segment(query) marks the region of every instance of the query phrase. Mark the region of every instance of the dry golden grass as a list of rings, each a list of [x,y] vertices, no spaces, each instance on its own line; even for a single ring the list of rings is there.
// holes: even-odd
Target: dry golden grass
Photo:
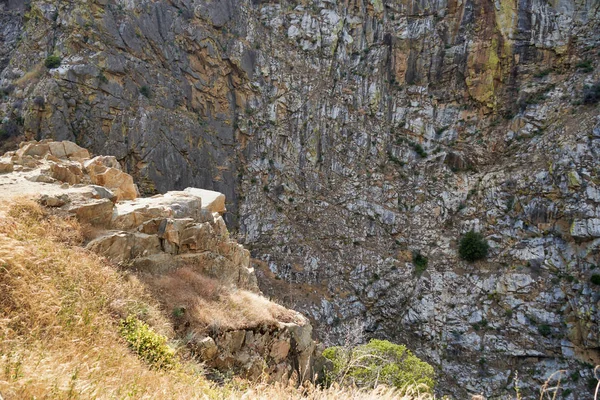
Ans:
[[[172,326],[138,279],[130,275],[124,275],[94,255],[77,246],[85,237],[77,221],[60,219],[49,215],[34,202],[21,200],[12,204],[0,218],[0,394],[5,400],[30,398],[43,399],[282,399],[430,399],[429,395],[416,392],[399,393],[382,388],[371,391],[335,387],[323,390],[310,386],[305,389],[296,389],[294,385],[272,385],[235,380],[220,388],[203,378],[201,366],[182,352],[179,367],[166,371],[151,369],[132,352],[118,333],[120,319],[132,314],[144,320],[160,333],[173,337]],[[173,290],[181,288],[186,296],[171,298],[174,303],[193,297],[197,289],[208,306],[216,307],[221,299],[225,302],[222,308],[235,307],[245,323],[266,322],[292,316],[288,311],[251,293],[224,289],[214,282],[192,274],[191,270],[181,270],[179,277],[191,280],[185,285],[174,281],[176,275],[159,282],[159,286]],[[234,326],[233,314],[221,308],[217,316],[224,325]],[[201,310],[201,303],[196,303],[199,321],[210,322],[206,312]]]
[[[342,387],[335,385],[326,389],[321,388],[308,384],[302,387],[298,388],[292,384],[286,384],[276,383],[274,384],[263,383],[248,386],[230,389],[230,392],[225,395],[224,399],[264,400],[283,399],[332,400],[434,400],[434,396],[426,392],[427,388],[412,387],[408,387],[402,390],[381,386],[374,389],[361,389],[354,387]]]
[[[123,276],[109,266],[103,264],[99,258],[74,245],[81,241],[81,234],[76,221],[58,219],[47,215],[33,202],[22,201],[14,204],[0,222],[0,390],[5,399],[38,398],[125,398],[131,395],[135,398],[202,398],[211,394],[211,389],[200,374],[200,368],[192,363],[183,364],[180,370],[166,372],[152,371],[132,353],[118,334],[118,320],[128,314],[135,314],[149,322],[159,332],[170,334],[170,325],[160,312],[155,302],[144,291],[143,287],[135,278]]]
[[[34,84],[38,82],[45,69],[44,63],[39,63],[34,66],[31,70],[27,72],[21,77],[15,81],[15,85],[20,88],[24,88],[25,86]]]
[[[186,310],[183,314],[176,319],[179,325],[183,325],[197,332],[221,330],[243,329],[260,325],[269,326],[281,322],[301,322],[298,314],[254,293],[248,291],[225,287],[218,281],[201,275],[189,268],[181,268],[163,276],[148,276],[144,280],[162,300],[165,310]]]

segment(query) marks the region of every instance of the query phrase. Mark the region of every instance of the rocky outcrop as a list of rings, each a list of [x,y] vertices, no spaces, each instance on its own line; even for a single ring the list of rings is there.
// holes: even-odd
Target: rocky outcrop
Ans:
[[[600,261],[597,257],[598,182],[597,165],[599,131],[596,107],[583,104],[585,90],[598,82],[599,7],[595,1],[404,1],[396,0],[353,2],[319,1],[276,2],[243,0],[101,1],[32,0],[28,6],[11,1],[1,3],[0,66],[0,119],[8,143],[18,137],[71,139],[95,152],[114,155],[125,171],[135,176],[144,194],[197,186],[217,190],[228,197],[226,220],[258,261],[263,290],[276,297],[293,301],[336,341],[354,319],[365,322],[365,334],[407,343],[416,353],[438,366],[444,389],[463,399],[470,391],[500,397],[513,389],[512,380],[518,370],[522,389],[536,391],[550,372],[565,367],[575,378],[566,387],[585,398],[589,364],[598,360],[598,297],[590,278]],[[456,240],[471,227],[483,233],[492,244],[489,260],[472,265],[456,257]],[[418,275],[411,258],[418,251],[429,259],[427,270]],[[60,67],[48,69],[42,64],[50,53],[62,58]],[[49,181],[56,178],[39,175],[30,178]]]
[[[151,287],[164,276],[172,276],[182,269],[211,285],[219,285],[221,291],[240,292],[246,302],[231,313],[230,320],[236,321],[236,312],[247,313],[257,307],[262,318],[246,319],[248,325],[240,330],[235,322],[222,329],[207,329],[212,324],[210,313],[221,307],[227,307],[217,295],[203,312],[209,315],[207,325],[188,330],[190,324],[177,325],[178,316],[174,316],[175,327],[187,341],[192,351],[209,366],[225,371],[235,370],[250,378],[263,377],[265,373],[273,380],[287,380],[295,374],[304,379],[312,379],[316,345],[312,338],[312,327],[307,319],[298,313],[275,304],[262,297],[250,261],[250,253],[230,237],[222,215],[225,211],[225,198],[221,193],[195,188],[169,192],[149,198],[139,198],[131,176],[122,171],[114,157],[91,157],[87,151],[71,142],[23,142],[18,151],[5,154],[2,159],[7,166],[0,178],[0,185],[3,189],[0,200],[24,195],[35,198],[55,214],[76,217],[81,223],[95,226],[94,235],[85,248],[105,257],[110,262],[134,273]],[[180,277],[170,287],[155,291],[159,301],[180,291],[185,279]],[[175,306],[175,310],[197,307],[202,295],[190,289],[185,300],[190,304]],[[272,310],[265,314],[263,307]]]

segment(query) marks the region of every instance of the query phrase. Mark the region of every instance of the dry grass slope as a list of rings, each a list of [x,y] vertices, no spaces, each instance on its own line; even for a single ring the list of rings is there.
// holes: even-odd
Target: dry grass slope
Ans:
[[[185,314],[178,320],[179,324],[187,326],[192,330],[199,332],[211,331],[215,332],[239,329],[247,329],[254,326],[270,326],[280,322],[301,322],[297,313],[254,293],[248,291],[225,287],[218,281],[202,275],[194,271],[190,268],[184,267],[163,276],[146,276],[141,278],[155,293],[159,294],[165,309],[174,311],[185,307]]]
[[[152,369],[133,353],[119,334],[119,321],[131,314],[148,323],[155,330],[173,339],[173,329],[166,315],[141,282],[134,275],[126,275],[80,247],[87,231],[75,221],[50,216],[34,202],[22,200],[4,207],[0,223],[0,393],[6,400],[27,398],[46,399],[267,399],[431,399],[429,394],[421,394],[414,388],[409,388],[402,393],[380,388],[371,391],[334,387],[322,390],[314,387],[297,389],[292,385],[272,385],[235,380],[220,388],[210,383],[202,376],[202,366],[189,358],[182,349],[178,349],[179,362],[176,368],[165,371]],[[196,300],[196,319],[202,323],[210,323],[203,306],[216,306],[221,299],[229,309],[247,301],[262,302],[258,296],[249,299],[250,293],[225,290],[201,277],[189,275],[190,282],[184,293],[198,289],[195,285],[210,284],[212,288],[205,286],[201,304]],[[287,310],[270,305],[256,314],[243,314],[238,322],[231,310],[220,309],[219,323],[225,326],[243,325],[261,319],[268,321]],[[168,277],[154,283],[155,288],[168,288],[175,284]],[[178,274],[190,274],[190,270],[181,270]],[[180,302],[181,298],[173,297],[173,304]]]

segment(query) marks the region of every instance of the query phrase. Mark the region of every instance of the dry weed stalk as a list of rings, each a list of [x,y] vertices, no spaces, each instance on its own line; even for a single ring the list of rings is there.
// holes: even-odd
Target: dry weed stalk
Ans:
[[[596,386],[594,396],[594,400],[598,400],[598,395],[600,388],[600,365],[597,365],[594,369],[593,375],[594,373],[594,378],[598,381]]]
[[[563,374],[566,373],[566,370],[558,370],[551,374],[547,379],[542,386],[540,390],[540,400],[542,400],[546,397],[550,399],[550,393],[553,393],[551,400],[555,400],[560,388],[561,379]],[[558,377],[557,382],[555,386],[550,386],[550,383],[558,373]]]

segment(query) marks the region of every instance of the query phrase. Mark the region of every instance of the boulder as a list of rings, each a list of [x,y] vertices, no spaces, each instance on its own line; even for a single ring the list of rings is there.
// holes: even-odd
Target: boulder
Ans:
[[[215,251],[233,263],[231,264],[238,266],[247,268],[250,264],[250,252],[241,245],[234,241],[228,241],[219,243]]]
[[[70,201],[68,195],[64,194],[60,195],[42,195],[39,200],[40,204],[47,207],[60,207],[66,204]]]
[[[298,370],[301,382],[312,377],[314,357],[316,346],[316,342],[312,340],[312,327],[306,318],[299,314],[296,315],[303,320],[302,324],[288,323],[281,324],[286,327],[291,333],[293,341],[295,344],[295,351],[297,359]]]
[[[84,162],[84,168],[89,175],[92,183],[98,185],[111,189],[117,197],[117,201],[126,200],[132,200],[138,198],[138,192],[137,187],[134,183],[133,178],[128,174],[122,171],[120,165],[115,157],[103,156],[99,156]]]
[[[289,340],[281,340],[274,342],[271,348],[270,355],[274,360],[278,363],[285,360],[289,353],[291,346]]]
[[[162,218],[156,218],[145,222],[138,226],[137,230],[142,233],[149,234],[158,234],[158,231],[161,224],[164,219]]]
[[[54,156],[60,159],[65,159],[78,160],[80,161],[91,158],[89,152],[85,149],[72,142],[68,141],[63,141],[61,142],[48,142],[46,146],[49,148],[49,152]]]
[[[25,155],[21,157],[14,155],[11,160],[12,160],[13,164],[16,164],[21,165],[26,168],[31,169],[38,167],[40,163],[37,159],[32,156],[28,155]]]
[[[0,161],[0,173],[9,173],[14,171],[12,170],[14,170],[12,161],[9,159],[3,159],[1,160]]]
[[[208,361],[212,360],[216,357],[218,352],[218,348],[214,340],[210,337],[205,337],[198,340],[194,340],[191,344],[193,349],[198,355],[201,359],[201,360]]]
[[[164,195],[159,195],[148,198],[139,198],[132,201],[127,201],[118,203],[115,215],[112,223],[115,228],[125,230],[136,229],[146,222],[156,218],[191,218],[196,221],[201,221],[207,219],[208,215],[201,208],[201,199],[183,192],[169,192]],[[212,222],[212,213],[209,218]]]
[[[204,223],[200,224],[196,224],[186,227],[181,234],[180,239],[181,252],[197,252],[210,250],[216,248],[218,243],[218,239],[210,223]]]
[[[75,215],[79,221],[91,224],[97,226],[106,226],[111,220],[113,212],[113,203],[108,199],[93,199],[82,203],[77,202],[69,206],[69,212]]]
[[[157,233],[159,238],[162,240],[163,250],[166,252],[173,254],[178,254],[180,246],[180,238],[182,233],[186,227],[195,221],[191,218],[184,218],[182,219],[166,219],[162,220],[158,227]]]
[[[83,177],[83,172],[80,166],[74,163],[65,164],[65,163],[58,164],[56,163],[52,163],[50,169],[51,177],[59,181],[67,183],[71,185],[77,184],[81,182]]]
[[[136,258],[160,253],[161,249],[160,242],[157,236],[134,232],[113,231],[92,241],[88,244],[87,248],[106,257],[116,263],[121,263],[129,261]]]
[[[57,180],[43,173],[38,173],[31,176],[26,177],[27,180],[32,182],[49,183],[53,183]]]
[[[155,219],[161,219],[173,216],[173,211],[168,207],[153,200],[156,198],[141,198],[134,201],[117,203],[112,222],[112,226],[117,229],[127,230],[136,229],[146,222]]]
[[[89,185],[91,198],[98,199],[108,199],[112,201],[115,204],[117,200],[117,196],[110,190],[104,187],[96,185]]]
[[[18,158],[22,158],[25,156],[38,157],[40,158],[45,156],[49,151],[49,145],[46,143],[40,143],[34,141],[30,142],[22,142],[18,151],[17,149],[16,155]]]
[[[202,199],[203,208],[208,210],[213,213],[218,213],[222,214],[226,212],[225,201],[225,195],[219,192],[196,188],[186,188],[184,192],[198,197]]]

